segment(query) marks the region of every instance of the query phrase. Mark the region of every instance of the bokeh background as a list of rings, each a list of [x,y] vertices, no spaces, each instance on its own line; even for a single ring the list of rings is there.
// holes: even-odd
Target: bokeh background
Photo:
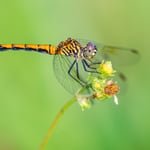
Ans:
[[[0,43],[16,43],[21,44],[25,43],[34,44],[57,44],[68,37],[77,38],[88,39],[116,46],[129,47],[138,49],[141,54],[141,58],[139,62],[134,65],[130,65],[121,69],[126,75],[128,80],[127,92],[120,97],[118,106],[114,105],[113,101],[109,100],[97,103],[89,110],[82,112],[78,104],[74,104],[65,114],[56,129],[51,140],[45,149],[58,150],[108,150],[112,149],[119,150],[146,150],[150,149],[150,97],[149,86],[150,78],[149,74],[150,42],[150,2],[146,0],[94,0],[91,1],[83,0],[9,0],[4,1],[0,0]],[[0,53],[0,144],[10,150],[37,150],[46,134],[52,121],[62,106],[72,97],[57,81],[53,72],[52,56],[36,53],[8,51]]]

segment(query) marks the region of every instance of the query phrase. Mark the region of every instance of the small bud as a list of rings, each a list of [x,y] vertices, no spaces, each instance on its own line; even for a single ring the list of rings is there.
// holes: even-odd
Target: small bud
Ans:
[[[93,97],[99,101],[101,101],[106,99],[110,96],[107,96],[105,93],[98,91],[94,93]]]
[[[107,62],[102,62],[99,66],[99,68],[97,68],[98,73],[99,72],[106,77],[113,76],[113,73],[115,73],[115,70],[113,70],[112,65],[113,64],[109,61],[105,61]]]
[[[106,87],[104,89],[104,93],[109,96],[113,96],[118,93],[119,93],[120,89],[117,85],[117,83],[112,81],[113,80],[109,80],[107,83]]]
[[[101,80],[101,79],[95,77],[94,79],[93,77],[92,83],[92,87],[95,91],[99,91],[103,90],[104,87],[106,83],[105,84],[105,80]]]
[[[77,95],[77,99],[79,104],[81,107],[82,111],[86,110],[84,109],[89,109],[91,107],[91,103],[89,97],[87,96],[83,96]]]

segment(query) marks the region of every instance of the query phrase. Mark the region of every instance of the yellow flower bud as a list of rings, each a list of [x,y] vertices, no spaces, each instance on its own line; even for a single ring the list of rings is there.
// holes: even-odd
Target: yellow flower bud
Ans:
[[[109,61],[105,61],[107,62],[103,62],[98,66],[100,67],[96,70],[99,72],[103,75],[107,77],[114,75],[112,74],[115,73],[115,70],[113,70],[112,65],[113,64]]]
[[[103,90],[103,89],[105,85],[105,80],[101,80],[101,79],[95,77],[94,79],[93,77],[92,83],[92,87],[95,91],[99,91]]]

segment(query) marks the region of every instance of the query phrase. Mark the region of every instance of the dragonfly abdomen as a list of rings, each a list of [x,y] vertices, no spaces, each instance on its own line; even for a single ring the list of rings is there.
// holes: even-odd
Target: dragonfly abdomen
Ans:
[[[50,54],[53,55],[57,54],[57,48],[56,46],[48,45],[41,45],[35,44],[37,45],[25,44],[1,44],[0,47],[0,51],[11,50],[19,50],[34,51],[44,53]]]

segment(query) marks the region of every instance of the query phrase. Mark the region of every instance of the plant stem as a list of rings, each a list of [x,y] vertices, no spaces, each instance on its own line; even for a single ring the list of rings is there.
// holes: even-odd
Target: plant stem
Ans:
[[[39,150],[44,150],[45,146],[47,145],[48,141],[51,137],[54,131],[54,130],[56,127],[59,121],[66,110],[76,101],[76,97],[74,97],[68,101],[61,109],[55,118],[48,131],[47,134],[44,139],[41,145]]]

